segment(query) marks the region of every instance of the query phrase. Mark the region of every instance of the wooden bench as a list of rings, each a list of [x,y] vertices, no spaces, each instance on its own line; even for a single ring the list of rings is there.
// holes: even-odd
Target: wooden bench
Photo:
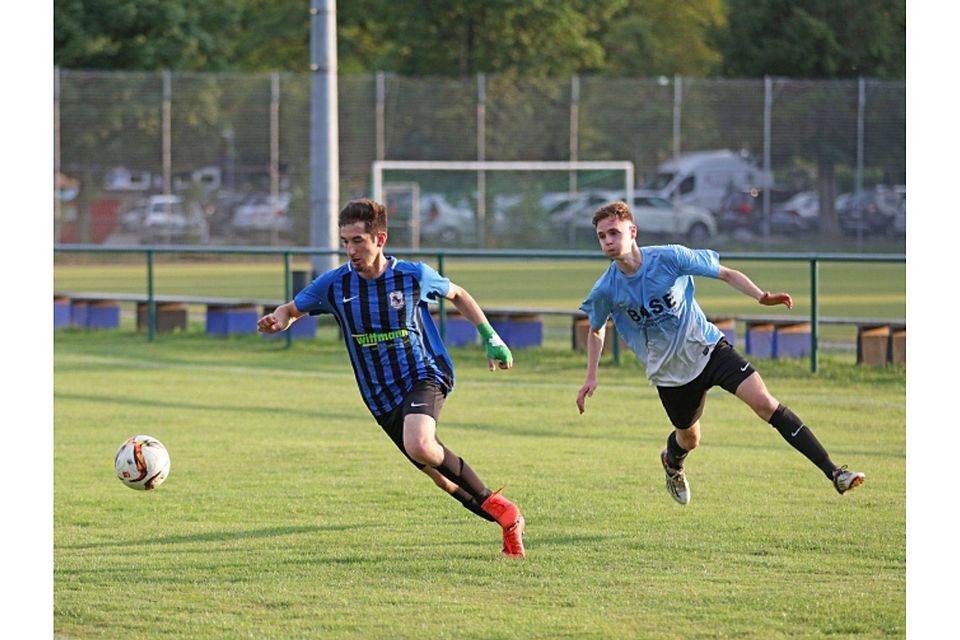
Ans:
[[[802,315],[795,317],[784,316],[737,316],[747,326],[745,354],[761,357],[804,356],[810,353],[811,319]],[[906,364],[906,321],[899,319],[867,318],[859,317],[827,317],[818,318],[818,325],[844,325],[857,327],[857,363],[865,365]]]
[[[202,305],[206,307],[206,332],[216,335],[226,335],[238,333],[255,333],[257,320],[261,309],[272,309],[283,303],[272,300],[254,300],[231,298],[158,294],[153,297],[157,332],[172,331],[187,328],[187,305]],[[121,303],[132,303],[136,304],[137,329],[148,329],[149,297],[145,294],[116,294],[97,292],[62,292],[54,294],[54,305],[55,321],[62,321],[63,305],[70,304],[71,324],[90,328],[102,328],[109,323],[113,326],[119,326],[119,307]],[[110,310],[108,318],[104,310]]]

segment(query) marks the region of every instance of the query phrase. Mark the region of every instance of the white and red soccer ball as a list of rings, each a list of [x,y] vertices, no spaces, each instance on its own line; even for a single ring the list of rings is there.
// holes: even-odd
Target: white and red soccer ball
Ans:
[[[154,489],[164,482],[170,470],[171,463],[168,451],[160,441],[148,435],[136,435],[123,442],[115,455],[115,468],[118,479],[126,486],[138,490],[149,490]]]

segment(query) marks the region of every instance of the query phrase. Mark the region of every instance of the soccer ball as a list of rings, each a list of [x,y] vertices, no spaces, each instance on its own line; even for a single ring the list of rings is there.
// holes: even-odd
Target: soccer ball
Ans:
[[[137,435],[130,438],[120,445],[115,457],[115,466],[117,478],[126,486],[138,490],[149,490],[154,489],[164,482],[169,472],[171,463],[168,451],[160,441],[148,435]]]

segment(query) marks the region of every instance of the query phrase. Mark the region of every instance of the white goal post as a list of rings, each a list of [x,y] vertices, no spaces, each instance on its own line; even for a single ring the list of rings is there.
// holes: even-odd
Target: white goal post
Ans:
[[[372,163],[372,199],[381,203],[383,192],[383,172],[387,170],[457,171],[471,171],[479,173],[487,171],[575,171],[608,170],[623,171],[625,176],[624,190],[628,202],[632,202],[635,169],[632,161],[420,161],[398,160],[377,160]]]
[[[609,171],[624,172],[623,192],[627,203],[633,203],[635,169],[632,161],[423,161],[401,160],[377,160],[372,163],[372,200],[383,203],[386,193],[384,178],[384,172],[389,171],[443,171],[476,173],[477,209],[475,213],[478,227],[478,240],[481,247],[485,244],[485,231],[487,185],[486,172],[565,172],[569,173],[568,188],[571,194],[577,192],[577,172],[598,171]],[[418,244],[419,240],[416,233],[413,242]],[[409,172],[404,182],[409,184]]]

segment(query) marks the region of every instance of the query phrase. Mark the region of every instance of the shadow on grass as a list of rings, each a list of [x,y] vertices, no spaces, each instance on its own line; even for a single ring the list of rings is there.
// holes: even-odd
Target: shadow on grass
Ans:
[[[255,530],[239,531],[225,531],[201,533],[186,535],[179,535],[123,541],[111,541],[70,545],[62,545],[63,549],[82,549],[155,545],[176,544],[188,544],[201,542],[221,542],[257,538],[263,538],[312,533],[335,531],[343,531],[379,526],[375,524],[347,524],[345,525],[320,525],[273,527]]]

